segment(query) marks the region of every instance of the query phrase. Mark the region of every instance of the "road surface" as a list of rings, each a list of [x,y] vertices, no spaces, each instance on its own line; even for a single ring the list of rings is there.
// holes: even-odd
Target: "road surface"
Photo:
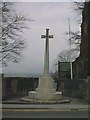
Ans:
[[[71,110],[73,111],[67,110],[69,111],[65,110],[67,111],[64,110],[56,109],[3,109],[2,112],[2,117],[5,118],[88,118],[88,112],[85,110],[80,111],[76,110]]]

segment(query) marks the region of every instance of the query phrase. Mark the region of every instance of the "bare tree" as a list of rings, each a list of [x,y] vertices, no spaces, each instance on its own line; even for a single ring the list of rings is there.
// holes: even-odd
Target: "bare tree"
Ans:
[[[25,26],[25,22],[30,20],[25,18],[25,17],[17,15],[15,11],[14,12],[13,7],[14,3],[7,2],[3,2],[1,3],[0,4],[0,23],[1,21],[0,27],[1,31],[0,29],[0,62],[2,62],[2,64],[7,65],[7,62],[11,61],[14,62],[18,62],[20,60],[21,52],[25,46],[25,43],[23,39],[22,32],[23,34],[23,29],[24,29],[28,28]]]
[[[70,33],[69,32],[65,33],[68,35],[70,34],[70,37],[71,37],[69,42],[70,42],[71,45],[74,45],[76,50],[78,50],[76,49],[81,50],[79,48],[81,43],[81,32],[79,31],[70,31]]]
[[[54,66],[58,67],[56,66],[58,66],[58,61],[61,62],[63,62],[67,64],[69,61],[69,63],[74,61],[79,55],[79,52],[78,51],[80,50],[76,49],[77,50],[73,49],[71,50],[64,50],[59,53],[55,62]],[[58,69],[56,69],[52,74],[53,78],[57,80],[58,76]],[[66,75],[70,77],[70,74],[68,74]]]
[[[82,13],[82,11],[84,7],[85,2],[74,2],[75,7],[74,10],[78,15],[81,15]]]
[[[69,32],[66,32],[66,35],[69,35],[70,33],[70,38],[69,43],[73,46],[74,44],[74,48],[70,51],[72,52],[76,51],[76,53],[78,49],[78,53],[80,51],[81,37],[81,31],[80,30],[74,31],[70,30]],[[75,2],[73,3],[75,7],[74,6],[74,10],[79,17],[79,20],[78,20],[80,23],[81,26],[81,22],[80,22],[82,19],[81,15],[82,17],[82,13],[84,6],[85,2]]]
[[[65,50],[61,51],[57,57],[57,59],[55,63],[56,66],[58,63],[58,61],[63,62],[68,62],[72,61],[73,62],[79,55],[78,49],[74,50],[76,49],[72,49],[71,51],[69,50]]]
[[[85,2],[75,2],[73,3],[75,7],[74,6],[74,10],[79,17],[79,20],[78,20],[81,26],[82,14],[82,10],[83,12]],[[72,42],[70,43],[77,45],[75,46],[80,45],[81,41],[81,31],[79,30],[75,31],[70,31],[71,35],[71,40]],[[68,32],[68,34],[69,34],[69,33]]]

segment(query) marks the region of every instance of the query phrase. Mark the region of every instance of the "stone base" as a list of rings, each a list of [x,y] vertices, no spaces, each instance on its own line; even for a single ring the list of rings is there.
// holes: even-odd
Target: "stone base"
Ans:
[[[48,75],[46,76],[40,77],[39,80],[39,85],[37,89],[35,90],[37,91],[33,91],[29,92],[28,97],[29,95],[29,98],[42,101],[58,100],[60,100],[62,95],[61,96],[61,92],[56,92],[56,90],[53,78]]]
[[[50,93],[52,94],[48,93],[48,94],[38,93],[34,91],[30,91],[32,92],[29,92],[28,98],[31,99],[38,101],[45,101],[43,102],[48,101],[55,101],[63,99],[62,98],[62,92],[60,92]]]
[[[29,95],[25,97],[20,99],[22,101],[32,103],[41,103],[39,104],[43,103],[41,104],[45,103],[43,104],[48,103],[48,104],[51,103],[51,104],[54,103],[65,103],[63,102],[67,103],[71,101],[67,100],[63,100],[62,95],[62,93],[60,92],[52,93],[51,97],[50,94],[44,94],[46,95],[40,94],[35,92],[37,91],[32,91],[28,93],[30,94]],[[43,97],[42,98],[44,99],[38,98],[42,95]],[[49,98],[49,96],[50,96],[50,97]],[[47,100],[47,98],[48,98],[48,99]]]
[[[38,89],[37,87],[36,91],[31,91],[29,92],[27,98],[26,96],[26,100],[25,98],[22,100],[32,101],[38,103],[36,102],[48,103],[49,102],[50,104],[51,101],[55,102],[61,100],[62,98],[62,92],[56,92],[56,90],[53,78],[48,75],[46,76],[40,77],[39,82]]]
[[[29,92],[29,97],[32,98],[32,97],[37,100],[46,101],[52,100],[56,98],[56,94],[55,96],[56,92],[56,90],[53,78],[48,75],[46,76],[40,77],[39,80],[39,84],[37,89],[36,87],[36,93],[35,91],[33,92]]]
[[[22,98],[19,100],[23,103],[36,104],[57,104],[70,103],[70,100],[68,99],[63,98],[61,94],[61,92],[57,92],[53,94],[53,99],[49,99],[49,100],[46,99],[42,100],[34,98],[36,97],[36,92],[35,91],[31,91],[30,93],[29,91],[29,96],[27,96],[23,98]]]

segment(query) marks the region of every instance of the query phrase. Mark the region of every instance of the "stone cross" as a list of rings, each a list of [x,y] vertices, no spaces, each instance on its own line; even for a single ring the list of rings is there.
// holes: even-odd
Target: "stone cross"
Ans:
[[[43,72],[44,76],[50,75],[49,74],[49,38],[53,38],[53,35],[49,35],[49,29],[46,29],[46,35],[41,35],[41,38],[46,38],[45,52],[44,63],[44,74]]]

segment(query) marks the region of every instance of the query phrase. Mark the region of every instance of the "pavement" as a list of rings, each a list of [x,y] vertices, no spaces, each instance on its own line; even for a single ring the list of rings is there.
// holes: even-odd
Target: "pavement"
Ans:
[[[23,102],[20,102],[20,98],[24,97],[22,96],[13,96],[11,97],[10,97],[2,102],[4,104],[1,105],[0,103],[0,108],[7,109],[34,109],[32,110],[37,109],[50,109],[59,110],[64,111],[62,110],[68,111],[77,110],[78,111],[87,110],[88,111],[89,110],[89,106],[86,101],[85,101],[82,99],[73,98],[69,97],[65,97],[65,98],[70,100],[70,102],[63,103],[59,104],[30,104],[24,103],[23,105]]]
[[[90,117],[88,115],[88,111],[84,109],[80,110],[75,110],[77,109],[72,110],[63,108],[65,109],[35,109],[37,108],[33,109],[27,109],[23,108],[25,109],[3,109],[2,112],[2,117],[5,118],[26,118],[24,119],[29,118],[39,118],[37,119],[42,118],[62,118],[60,119],[65,118],[81,118],[81,119],[82,120],[82,118],[86,118]]]
[[[61,110],[88,110],[88,105],[84,105],[72,104],[73,105],[69,104],[50,104],[52,105],[48,104],[49,105],[45,104],[44,105],[42,104],[43,105],[36,104],[38,105],[34,104],[29,104],[31,105],[23,104],[25,105],[17,104],[3,104],[2,107],[4,109],[52,109],[56,110],[54,109]]]

